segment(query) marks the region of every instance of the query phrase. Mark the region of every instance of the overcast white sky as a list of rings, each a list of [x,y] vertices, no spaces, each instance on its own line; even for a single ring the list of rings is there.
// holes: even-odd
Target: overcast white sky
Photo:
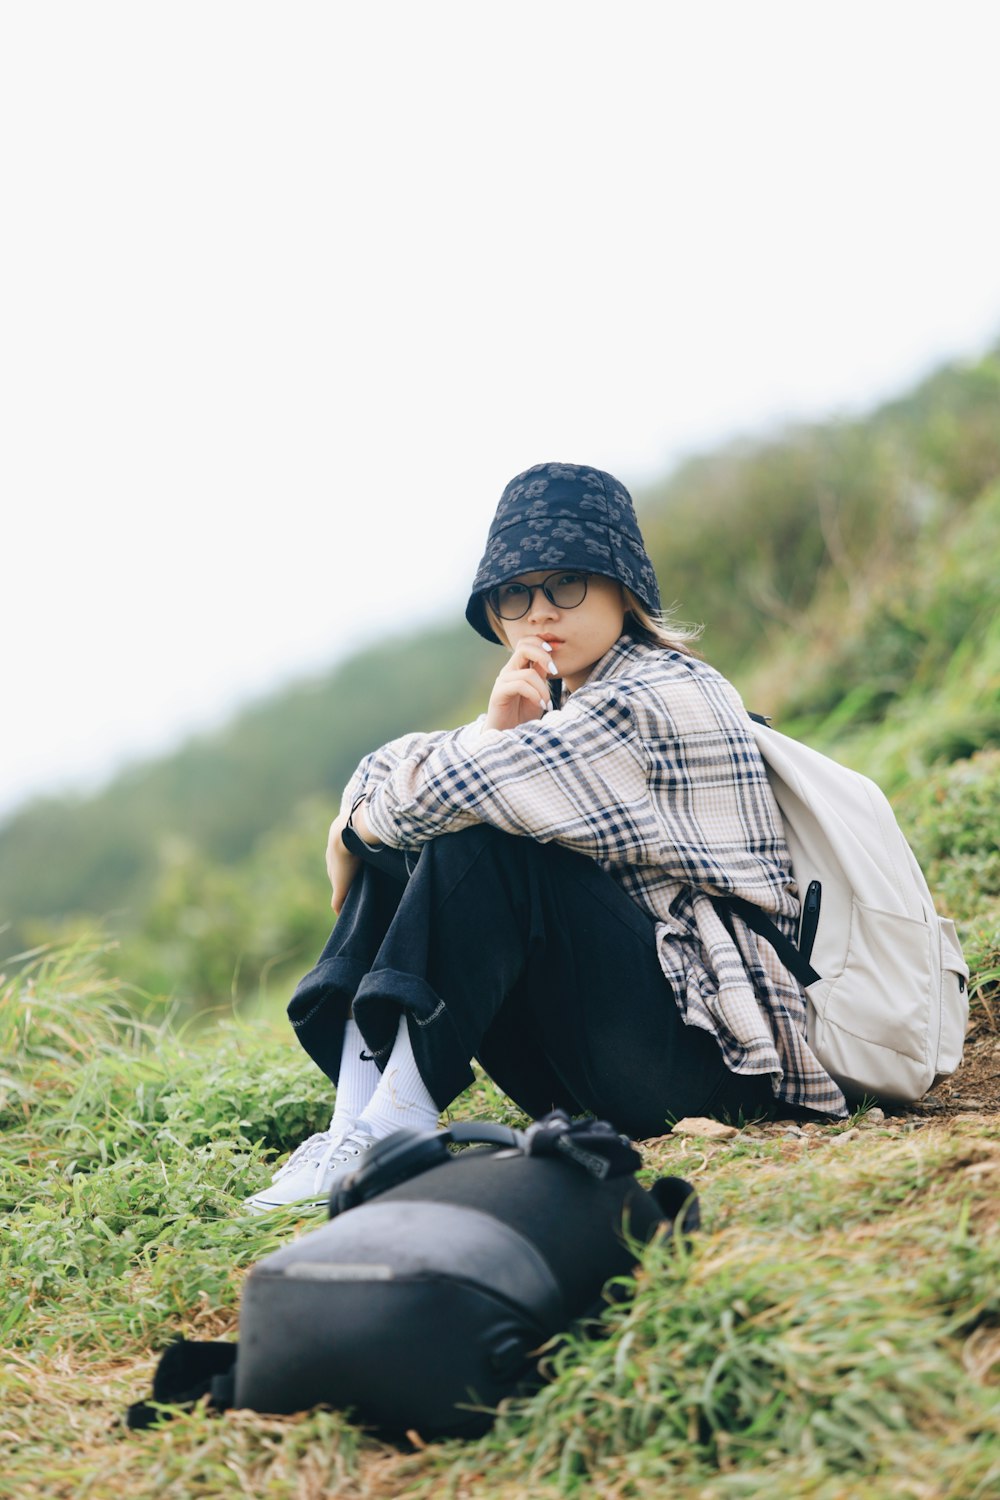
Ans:
[[[384,0],[379,4],[198,0],[32,3],[0,8],[0,247],[0,494],[2,498],[0,812],[34,791],[84,784],[223,718],[239,703],[412,619],[460,611],[498,493],[513,472],[551,457],[599,464],[638,489],[688,450],[792,417],[864,408],[952,356],[974,355],[1000,336],[1000,196],[997,192],[997,83],[1000,7],[990,1],[611,0]]]

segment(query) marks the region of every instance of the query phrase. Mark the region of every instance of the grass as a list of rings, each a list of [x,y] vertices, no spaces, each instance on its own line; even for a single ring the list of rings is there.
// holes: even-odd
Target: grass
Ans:
[[[963,760],[932,770],[911,781],[894,800],[898,817],[934,893],[938,908],[955,919],[971,971],[970,996],[994,1031],[1000,1030],[1000,750],[983,750]]]
[[[241,1216],[241,1199],[263,1180],[272,1157],[324,1122],[330,1106],[323,1082],[276,1030],[226,1020],[187,1038],[137,1020],[102,970],[100,953],[80,946],[31,959],[0,996],[0,1101],[4,1368],[0,1376],[1,1496],[79,1497],[316,1496],[612,1496],[945,1497],[974,1500],[1000,1490],[1000,1122],[985,1116],[945,1124],[906,1119],[786,1132],[749,1127],[724,1143],[668,1136],[648,1147],[648,1169],[689,1176],[701,1193],[707,1227],[689,1252],[652,1246],[625,1301],[608,1312],[606,1336],[554,1354],[554,1380],[532,1399],[510,1405],[486,1438],[428,1445],[405,1453],[372,1439],[334,1411],[281,1419],[240,1412],[217,1418],[196,1410],[159,1429],[130,1435],[119,1422],[126,1404],[147,1394],[156,1352],[174,1336],[235,1338],[242,1276],[264,1253],[322,1222],[322,1215]],[[455,1108],[465,1116],[502,1117],[510,1108],[481,1082]]]
[[[750,670],[742,686],[748,702],[774,714],[777,727],[865,773],[891,794],[919,785],[927,775],[1000,743],[1000,630],[996,607],[995,559],[1000,542],[1000,484],[992,484],[951,518],[926,528],[913,554],[888,555],[858,582],[856,596],[848,606],[838,590],[819,591],[799,630],[785,631],[778,645]]]

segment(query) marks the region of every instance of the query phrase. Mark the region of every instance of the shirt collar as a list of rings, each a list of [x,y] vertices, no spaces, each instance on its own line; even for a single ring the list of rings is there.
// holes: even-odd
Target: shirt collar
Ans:
[[[622,675],[629,665],[657,648],[638,640],[626,631],[594,665],[588,676],[577,691],[596,682],[613,678]],[[573,695],[564,688],[563,701]]]

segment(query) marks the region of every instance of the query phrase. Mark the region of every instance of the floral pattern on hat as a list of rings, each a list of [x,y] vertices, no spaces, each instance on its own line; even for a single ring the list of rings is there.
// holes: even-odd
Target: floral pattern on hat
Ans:
[[[465,616],[484,638],[495,641],[484,607],[484,595],[492,588],[522,573],[560,565],[611,576],[630,588],[647,608],[656,613],[660,606],[657,581],[640,532],[632,500],[626,488],[610,474],[584,466],[562,463],[537,464],[512,479],[504,490],[492,522],[484,553],[474,579]]]

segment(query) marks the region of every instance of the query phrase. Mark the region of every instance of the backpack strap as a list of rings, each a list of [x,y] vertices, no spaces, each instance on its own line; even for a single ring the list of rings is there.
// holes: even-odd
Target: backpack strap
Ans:
[[[527,1154],[534,1156],[564,1156],[599,1180],[633,1174],[642,1167],[642,1158],[628,1137],[621,1134],[608,1122],[591,1117],[574,1120],[563,1110],[557,1109],[532,1124],[523,1135]]]
[[[809,959],[815,934],[815,920],[818,915],[819,893],[818,883],[814,882],[807,894],[809,923],[808,930],[803,922],[801,947],[792,942],[761,909],[739,897],[715,898],[713,903],[731,933],[731,924],[727,919],[730,912],[739,915],[746,925],[770,944],[787,970],[805,987],[819,980],[821,976],[812,966]],[[760,725],[772,727],[771,717],[748,711],[749,718]]]
[[[332,1218],[371,1199],[452,1158],[448,1147],[453,1143],[480,1143],[523,1149],[524,1134],[506,1126],[489,1122],[459,1122],[443,1130],[430,1132],[402,1129],[375,1143],[363,1162],[333,1187],[328,1214]]]
[[[821,976],[791,939],[783,933],[763,910],[739,897],[731,896],[724,898],[715,898],[713,904],[731,932],[730,922],[726,919],[731,912],[737,914],[748,927],[762,937],[772,946],[783,965],[805,987],[819,980]]]
[[[209,1410],[225,1410],[232,1404],[237,1344],[217,1341],[191,1341],[180,1337],[168,1346],[162,1355],[155,1371],[151,1399],[134,1403],[127,1408],[125,1418],[126,1426],[133,1430],[146,1428],[172,1415],[158,1409],[158,1404],[190,1408],[206,1396]]]
[[[574,1122],[563,1110],[554,1110],[522,1132],[493,1122],[458,1122],[441,1131],[425,1132],[401,1130],[376,1143],[362,1164],[333,1188],[329,1208],[330,1218],[362,1204],[428,1170],[452,1159],[450,1144],[486,1144],[509,1148],[531,1156],[562,1155],[599,1179],[635,1173],[643,1161],[629,1141],[606,1122],[589,1117]]]

